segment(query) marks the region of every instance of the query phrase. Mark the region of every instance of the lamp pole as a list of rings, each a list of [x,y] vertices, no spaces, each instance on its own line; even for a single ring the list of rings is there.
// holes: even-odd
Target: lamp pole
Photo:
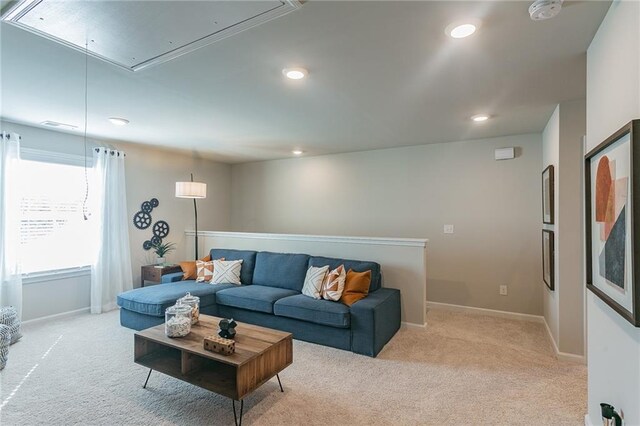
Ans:
[[[176,182],[176,187],[175,196],[179,198],[187,198],[193,200],[194,211],[195,237],[194,239],[195,243],[195,251],[194,249],[195,260],[198,260],[199,256],[198,220],[197,203],[197,198],[206,198],[206,183],[200,182],[194,182],[193,172],[190,175],[190,181],[182,182]]]
[[[198,220],[197,207],[196,198],[193,198],[194,209],[195,223],[195,260],[199,260],[198,251]],[[191,182],[193,182],[193,173],[191,173]]]

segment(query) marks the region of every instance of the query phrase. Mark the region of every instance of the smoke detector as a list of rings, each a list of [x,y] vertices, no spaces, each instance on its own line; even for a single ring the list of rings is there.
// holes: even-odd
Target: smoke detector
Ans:
[[[546,20],[555,17],[561,10],[563,0],[536,0],[531,4],[529,8],[529,12],[531,19],[535,21]]]

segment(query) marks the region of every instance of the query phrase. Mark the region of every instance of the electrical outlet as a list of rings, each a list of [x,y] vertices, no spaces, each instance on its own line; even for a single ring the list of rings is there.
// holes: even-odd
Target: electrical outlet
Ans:
[[[499,294],[505,296],[508,294],[507,287],[507,285],[500,285],[499,290]]]
[[[454,232],[454,225],[444,225],[444,233],[447,234],[453,234]]]

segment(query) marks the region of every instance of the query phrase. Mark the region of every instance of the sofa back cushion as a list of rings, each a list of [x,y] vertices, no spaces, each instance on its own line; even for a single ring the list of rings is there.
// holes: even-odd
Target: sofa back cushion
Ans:
[[[243,260],[240,275],[241,285],[249,285],[253,283],[253,278],[256,261],[256,251],[230,249],[211,249],[210,254],[212,259],[219,259],[223,258],[227,261],[238,260]]]
[[[379,264],[375,262],[333,258],[317,256],[310,257],[308,266],[313,266],[317,267],[327,265],[329,265],[330,271],[343,264],[347,271],[350,269],[356,272],[364,272],[371,269],[371,281],[369,293],[381,288],[381,269]]]
[[[253,283],[260,285],[301,291],[302,289],[308,267],[309,256],[305,254],[293,254],[262,252],[257,253],[255,267],[253,278]]]

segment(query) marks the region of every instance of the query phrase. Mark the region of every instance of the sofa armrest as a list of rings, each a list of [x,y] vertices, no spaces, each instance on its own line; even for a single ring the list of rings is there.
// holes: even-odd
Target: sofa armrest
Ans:
[[[175,282],[182,281],[183,277],[183,272],[175,272],[177,273],[166,274],[161,277],[161,282],[162,284]]]
[[[375,357],[400,328],[401,316],[400,291],[396,289],[382,288],[371,293],[365,298],[353,304],[351,310],[352,351],[356,353]]]

